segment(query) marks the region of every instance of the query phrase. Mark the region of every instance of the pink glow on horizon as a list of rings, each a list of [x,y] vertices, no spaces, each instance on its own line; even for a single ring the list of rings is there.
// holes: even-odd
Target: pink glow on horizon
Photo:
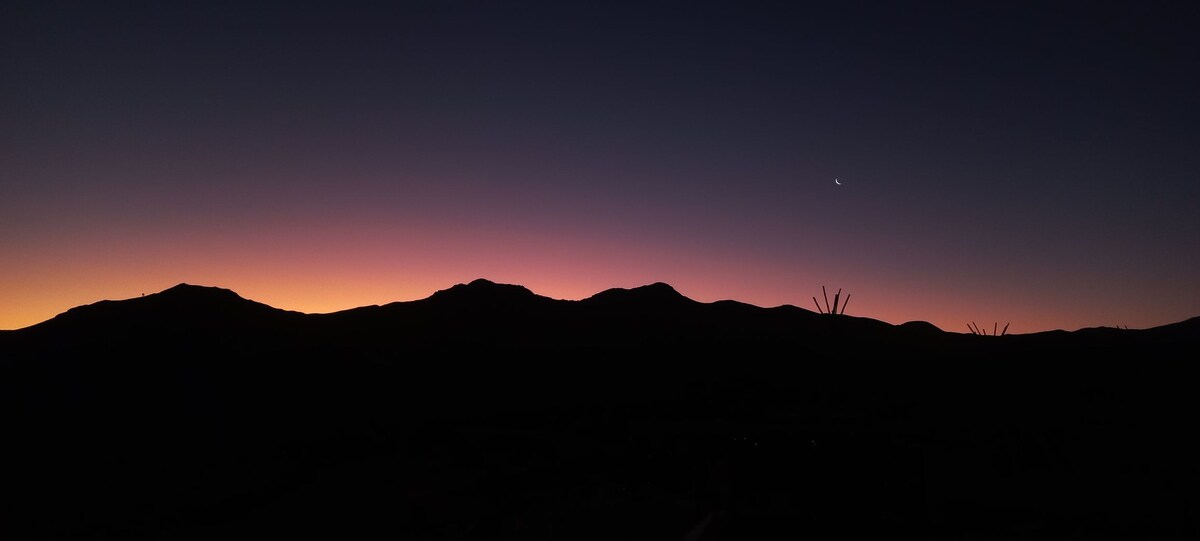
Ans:
[[[1077,271],[1065,266],[1048,275],[972,272],[960,254],[880,238],[866,211],[833,229],[809,223],[787,224],[776,208],[766,208],[749,219],[727,220],[703,207],[621,204],[598,193],[583,206],[573,199],[532,191],[469,191],[472,196],[455,198],[439,193],[416,193],[398,200],[375,201],[348,191],[299,195],[307,204],[289,200],[273,203],[260,193],[254,206],[230,205],[236,198],[169,201],[163,206],[118,206],[105,215],[73,214],[71,221],[45,222],[5,248],[6,266],[0,269],[0,329],[25,328],[78,305],[157,292],[182,282],[228,288],[244,297],[280,308],[316,314],[425,297],[438,290],[479,278],[522,285],[545,297],[578,300],[612,287],[628,288],[665,281],[687,296],[702,302],[730,299],[765,307],[789,304],[809,310],[822,285],[853,295],[848,314],[897,323],[925,319],[947,331],[966,332],[966,322],[1011,324],[1013,334],[1113,324],[1141,328],[1185,320],[1196,296],[1149,300],[1133,290],[1111,287],[1124,277],[1092,270],[1090,281],[1075,278]],[[901,232],[913,239],[927,231]],[[452,181],[440,189],[462,188]]]
[[[1011,334],[1102,325],[1128,325],[1133,328],[1171,323],[1135,313],[1102,296],[1086,305],[1033,308],[1044,291],[1014,287],[999,291],[898,271],[903,265],[881,271],[862,265],[837,266],[790,256],[761,253],[751,246],[715,243],[716,247],[673,243],[661,237],[634,238],[599,228],[536,233],[537,225],[484,228],[480,226],[436,227],[401,220],[323,228],[292,221],[241,229],[234,222],[209,235],[198,229],[126,231],[115,240],[110,233],[71,236],[68,250],[62,250],[66,235],[24,245],[0,278],[8,285],[0,296],[0,329],[15,329],[38,323],[75,306],[107,299],[123,299],[157,292],[182,282],[230,288],[244,297],[280,308],[309,313],[327,313],[361,306],[425,298],[436,291],[478,278],[523,285],[540,295],[558,299],[582,299],[612,287],[630,288],[655,282],[668,282],[684,295],[702,302],[730,299],[765,307],[789,304],[812,310],[812,296],[820,297],[821,285],[853,295],[847,314],[897,323],[924,319],[950,332],[965,332],[968,320],[987,326],[1011,322]],[[1125,314],[1129,319],[1102,321],[1092,315],[1108,311]]]

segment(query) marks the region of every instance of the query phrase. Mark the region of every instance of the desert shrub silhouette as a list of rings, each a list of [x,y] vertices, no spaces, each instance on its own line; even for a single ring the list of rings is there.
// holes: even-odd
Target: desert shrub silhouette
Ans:
[[[968,323],[968,327],[972,334],[982,336],[1004,336],[1006,333],[1010,323],[1006,323],[1006,326],[997,334],[998,323],[994,322],[993,332],[989,335],[986,331],[986,328],[980,329],[976,323],[972,322]]]
[[[822,286],[822,290],[825,302],[824,308],[818,303],[815,297],[812,297],[819,313],[831,315],[844,315],[846,304],[847,306],[851,294],[847,294],[845,301],[841,303],[841,311],[838,312],[840,297],[842,291],[841,287],[835,295],[832,308],[830,308],[829,301],[825,286]]]

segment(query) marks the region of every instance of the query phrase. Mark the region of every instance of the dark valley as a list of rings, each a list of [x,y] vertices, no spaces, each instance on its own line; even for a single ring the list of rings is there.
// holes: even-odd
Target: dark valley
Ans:
[[[949,333],[921,321],[895,325],[857,316],[820,314],[792,306],[764,308],[732,301],[697,303],[664,284],[604,291],[580,302],[549,299],[520,286],[476,280],[421,299],[318,315],[283,311],[217,288],[182,285],[146,297],[82,306],[26,329],[0,332],[0,401],[4,431],[0,536],[9,539],[206,539],[251,536],[422,539],[735,539],[909,537],[931,539],[1193,538],[1200,533],[1194,364],[1200,340],[1200,318],[1142,331],[1102,328],[1002,336]]]

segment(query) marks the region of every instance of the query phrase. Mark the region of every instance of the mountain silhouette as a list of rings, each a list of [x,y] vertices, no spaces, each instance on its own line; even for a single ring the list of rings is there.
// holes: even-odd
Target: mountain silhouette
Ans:
[[[695,303],[690,299],[686,298],[669,285],[661,282],[657,282],[652,284],[631,289],[614,288],[603,291],[584,300],[584,302],[594,304],[635,304],[664,306]]]
[[[104,301],[74,308],[47,321],[15,332],[32,336],[57,335],[69,342],[76,337],[102,335],[111,340],[117,337],[146,338],[145,334],[167,332],[172,334],[223,329],[250,328],[273,325],[302,314],[277,309],[267,305],[245,299],[232,291],[220,288],[180,284],[159,293],[121,301]]]
[[[484,539],[741,539],[791,537],[1129,537],[1194,538],[1198,532],[1193,411],[1200,411],[1191,368],[1200,340],[1200,317],[1146,330],[1100,328],[991,337],[943,331],[925,321],[893,325],[868,318],[819,314],[793,306],[765,308],[734,301],[696,302],[665,283],[610,289],[578,301],[551,299],[521,286],[478,280],[441,290],[426,298],[313,315],[281,310],[218,288],[183,284],[143,297],[85,305],[28,328],[0,332],[0,426],[5,427],[0,537],[18,539],[208,539],[230,535]]]

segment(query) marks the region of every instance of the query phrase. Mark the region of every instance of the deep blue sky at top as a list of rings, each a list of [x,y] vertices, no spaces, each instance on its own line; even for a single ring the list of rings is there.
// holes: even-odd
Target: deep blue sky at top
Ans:
[[[644,277],[671,281],[686,294],[741,298],[761,304],[802,303],[820,283],[848,283],[888,319],[959,320],[954,304],[1033,321],[1036,328],[1138,321],[1160,325],[1200,311],[1199,157],[1200,17],[1192,3],[1005,2],[435,2],[18,2],[1,7],[0,247],[27,262],[26,274],[57,260],[23,253],[31,239],[50,246],[77,230],[117,238],[126,230],[224,223],[249,228],[318,213],[323,224],[350,223],[362,216],[405,215],[442,235],[450,222],[481,231],[509,227],[524,245],[537,244],[537,231],[570,232],[584,252],[593,241],[669,246],[687,253],[646,267]],[[644,252],[614,251],[610,259],[636,281]],[[498,264],[496,272],[537,289],[539,276]],[[32,286],[27,276],[0,274],[13,290]],[[467,232],[445,243],[470,251]],[[474,262],[467,275],[497,278]],[[731,258],[752,271],[743,276],[727,267]],[[566,267],[547,282],[564,288]],[[721,272],[696,273],[712,260]]]

